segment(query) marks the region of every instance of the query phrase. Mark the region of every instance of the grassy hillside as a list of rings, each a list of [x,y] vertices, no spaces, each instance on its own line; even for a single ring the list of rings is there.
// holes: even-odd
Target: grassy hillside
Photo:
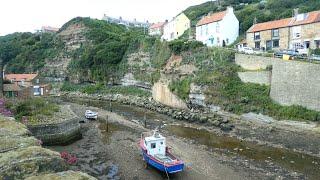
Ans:
[[[46,58],[54,57],[62,50],[63,46],[62,42],[58,39],[55,35],[46,33],[44,34],[20,33],[15,33],[6,36],[0,37],[0,57],[6,65],[6,71],[16,73],[31,72],[35,72],[44,66]]]

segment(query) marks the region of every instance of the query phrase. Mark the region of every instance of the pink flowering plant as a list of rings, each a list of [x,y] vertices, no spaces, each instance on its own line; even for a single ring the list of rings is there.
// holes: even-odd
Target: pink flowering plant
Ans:
[[[6,103],[5,99],[0,99],[0,114],[4,115],[2,116],[12,117],[13,115],[12,111],[6,107]]]
[[[64,152],[60,152],[61,159],[62,157],[69,165],[73,165],[77,163],[78,160],[76,156],[75,155],[71,155],[71,154],[65,151]]]

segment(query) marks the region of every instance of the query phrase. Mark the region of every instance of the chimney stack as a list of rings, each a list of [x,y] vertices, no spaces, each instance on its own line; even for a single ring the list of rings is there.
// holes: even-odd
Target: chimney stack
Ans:
[[[299,8],[295,8],[293,11],[293,17],[297,17],[299,13]]]
[[[228,6],[227,9],[227,13],[233,13],[234,10],[232,6]]]
[[[253,21],[253,25],[257,24],[257,18],[255,17]]]

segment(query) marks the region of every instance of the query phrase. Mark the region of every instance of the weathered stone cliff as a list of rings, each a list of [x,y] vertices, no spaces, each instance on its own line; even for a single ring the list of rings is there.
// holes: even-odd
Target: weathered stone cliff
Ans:
[[[92,177],[80,172],[62,172],[67,170],[67,166],[64,160],[61,158],[59,153],[45,148],[41,148],[41,141],[34,138],[28,130],[26,126],[20,123],[16,122],[13,118],[9,118],[1,116],[0,119],[0,179],[25,179],[29,177],[31,179],[50,179],[50,177],[58,178],[63,179],[63,176],[76,180],[85,178],[86,179],[96,179]],[[50,173],[49,176],[45,174]],[[30,177],[31,176],[37,176],[35,177]]]

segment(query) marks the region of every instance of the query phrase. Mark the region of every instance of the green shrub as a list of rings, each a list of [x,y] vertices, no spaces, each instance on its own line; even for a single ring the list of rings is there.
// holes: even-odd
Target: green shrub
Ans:
[[[181,80],[172,81],[169,85],[169,89],[180,97],[180,98],[185,100],[189,98],[190,89],[190,85],[192,81],[192,78],[190,77],[188,77]]]
[[[173,53],[178,55],[179,54],[184,51],[188,51],[198,49],[196,48],[202,47],[204,46],[202,42],[196,41],[188,41],[180,39],[179,39],[177,40],[176,40],[169,42],[169,47]]]
[[[43,115],[46,116],[52,116],[54,113],[59,111],[59,106],[56,104],[46,100],[42,98],[31,98],[29,99],[23,100],[18,102],[12,106],[13,109],[15,113],[15,117],[17,120],[21,120],[22,117],[25,116],[29,118],[30,119],[37,120],[38,118],[39,117]]]

